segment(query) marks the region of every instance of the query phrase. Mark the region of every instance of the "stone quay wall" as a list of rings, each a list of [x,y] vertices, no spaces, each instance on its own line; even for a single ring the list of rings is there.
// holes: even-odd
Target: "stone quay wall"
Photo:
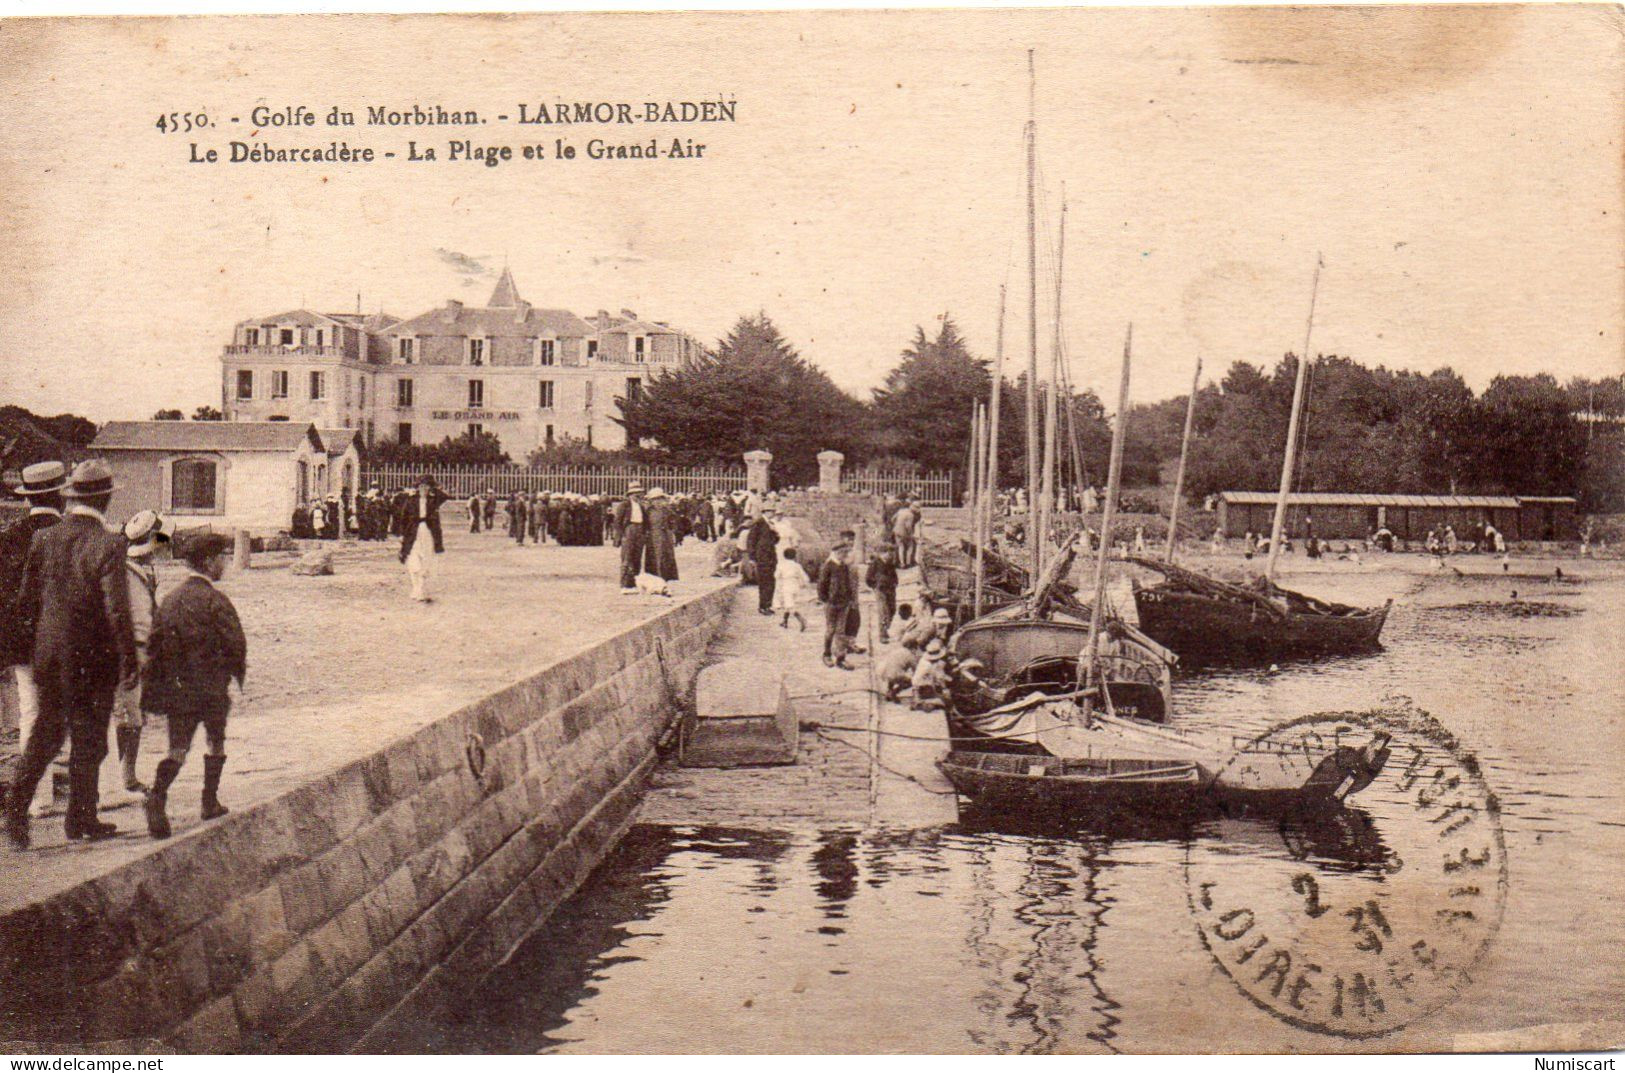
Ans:
[[[397,743],[278,798],[204,826],[123,867],[0,917],[0,1039],[41,1042],[156,1039],[186,1052],[388,1051],[419,1015],[450,1003],[497,965],[582,882],[629,826],[656,758],[656,743],[688,692],[733,592],[725,588],[702,595],[442,718]]]

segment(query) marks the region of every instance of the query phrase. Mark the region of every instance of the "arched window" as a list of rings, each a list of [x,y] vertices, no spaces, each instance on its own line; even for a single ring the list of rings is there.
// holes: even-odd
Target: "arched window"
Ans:
[[[218,504],[218,466],[214,461],[200,458],[185,458],[172,463],[170,510],[179,512],[214,511]]]

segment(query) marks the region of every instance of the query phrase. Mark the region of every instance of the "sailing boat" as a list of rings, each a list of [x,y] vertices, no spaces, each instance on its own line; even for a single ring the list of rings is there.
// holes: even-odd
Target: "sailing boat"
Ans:
[[[1295,464],[1315,306],[1322,263],[1317,257],[1303,351],[1298,361],[1281,476],[1265,572],[1251,585],[1228,584],[1173,564],[1173,533],[1163,561],[1135,555],[1130,561],[1163,575],[1164,581],[1152,586],[1132,585],[1141,630],[1192,664],[1208,662],[1278,662],[1286,659],[1351,654],[1375,650],[1393,600],[1378,608],[1363,608],[1323,601],[1274,584]],[[1181,478],[1189,443],[1190,423],[1188,414],[1181,458]]]
[[[1020,697],[1072,693],[1080,677],[1080,658],[1099,623],[1098,612],[1078,600],[1075,587],[1066,579],[1080,546],[1076,536],[1058,551],[1050,546],[1047,531],[1055,489],[1057,408],[1056,395],[1061,382],[1061,270],[1065,233],[1064,201],[1056,260],[1054,348],[1042,462],[1039,457],[1037,318],[1036,122],[1030,113],[1024,132],[1027,167],[1028,308],[1027,431],[1028,494],[1032,508],[1027,538],[1031,566],[1023,568],[985,547],[997,455],[996,424],[1003,360],[1003,302],[1001,298],[993,403],[987,425],[973,418],[972,427],[979,437],[986,428],[985,442],[973,446],[973,505],[975,540],[963,548],[964,566],[950,566],[929,554],[922,555],[922,578],[928,591],[956,595],[960,625],[949,646],[958,660],[978,662],[987,684],[973,696],[955,697],[958,712],[971,717]],[[1100,675],[1112,705],[1147,721],[1165,721],[1170,714],[1173,653],[1128,624],[1113,620],[1113,656]],[[982,735],[950,716],[950,735],[976,738]],[[965,609],[977,616],[966,623]]]
[[[1116,709],[1115,676],[1105,661],[1122,650],[1121,627],[1102,621],[1110,543],[1102,541],[1097,565],[1094,596],[1081,650],[1070,663],[1072,690],[1062,694],[1037,692],[979,713],[957,712],[949,722],[956,743],[969,740],[976,748],[956,747],[938,766],[959,793],[980,804],[1006,808],[1094,813],[1102,809],[1145,806],[1194,807],[1213,802],[1265,808],[1336,806],[1374,781],[1389,759],[1388,734],[1376,733],[1362,746],[1341,743],[1279,749],[1255,743],[1242,749],[1246,762],[1234,763],[1236,740],[1223,734],[1170,727]],[[1125,346],[1102,526],[1109,533],[1120,489],[1123,444],[1129,394],[1131,331]]]

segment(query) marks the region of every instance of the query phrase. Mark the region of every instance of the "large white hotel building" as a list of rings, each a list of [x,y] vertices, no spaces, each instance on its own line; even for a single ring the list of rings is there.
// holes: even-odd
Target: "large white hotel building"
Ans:
[[[566,310],[534,307],[521,298],[506,268],[484,308],[453,301],[407,321],[381,314],[323,314],[303,309],[239,322],[222,354],[222,410],[228,420],[309,422],[323,428],[355,428],[367,444],[386,439],[407,443],[433,443],[474,430],[493,431],[516,462],[535,449],[568,436],[608,450],[625,446],[624,429],[615,422],[617,398],[635,396],[652,372],[683,367],[698,358],[701,348],[690,335],[663,322],[643,320],[624,308],[617,317],[601,311],[588,320]]]

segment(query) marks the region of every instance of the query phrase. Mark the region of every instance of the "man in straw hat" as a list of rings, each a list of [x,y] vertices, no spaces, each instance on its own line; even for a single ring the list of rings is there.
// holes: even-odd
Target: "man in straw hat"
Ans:
[[[34,535],[56,524],[61,520],[64,503],[62,491],[66,483],[66,469],[60,461],[47,461],[28,466],[22,472],[22,485],[12,490],[28,503],[28,514],[0,533],[0,673],[12,667],[18,699],[21,744],[25,746],[38,714],[36,692],[30,663],[33,644],[33,625],[15,609],[30,546]]]
[[[635,578],[642,571],[647,535],[648,508],[644,496],[644,488],[641,482],[634,480],[629,485],[625,502],[616,506],[621,519],[621,561],[620,582],[622,595],[635,595],[638,591]]]
[[[149,832],[156,839],[170,836],[166,794],[184,763],[199,724],[207,736],[200,818],[210,821],[230,811],[219,802],[218,791],[225,762],[226,724],[230,706],[229,683],[234,677],[241,689],[246,673],[246,639],[232,602],[214,586],[222,577],[232,549],[231,537],[207,532],[187,536],[176,551],[187,567],[186,577],[166,596],[154,620],[143,682],[143,709],[167,717],[168,755],[158,764],[152,789],[144,803]]]
[[[125,572],[125,540],[107,528],[105,513],[115,488],[111,472],[100,459],[91,459],[77,465],[64,494],[69,503],[63,522],[38,534],[30,547],[18,607],[34,628],[32,660],[40,710],[12,788],[6,819],[7,834],[17,848],[27,848],[30,839],[28,808],[38,781],[67,738],[70,744],[70,795],[64,830],[69,839],[103,840],[116,832],[115,826],[97,819],[99,767],[106,754],[109,722],[116,692],[136,687],[139,673]]]
[[[154,511],[142,510],[130,518],[124,526],[124,535],[128,544],[125,563],[132,623],[139,665],[144,668],[147,662],[148,643],[157,609],[157,582],[153,559],[171,542],[164,519]],[[137,779],[136,766],[144,720],[139,685],[134,692],[119,694],[116,713],[115,742],[122,769],[124,788],[131,792],[145,791],[146,787]]]

